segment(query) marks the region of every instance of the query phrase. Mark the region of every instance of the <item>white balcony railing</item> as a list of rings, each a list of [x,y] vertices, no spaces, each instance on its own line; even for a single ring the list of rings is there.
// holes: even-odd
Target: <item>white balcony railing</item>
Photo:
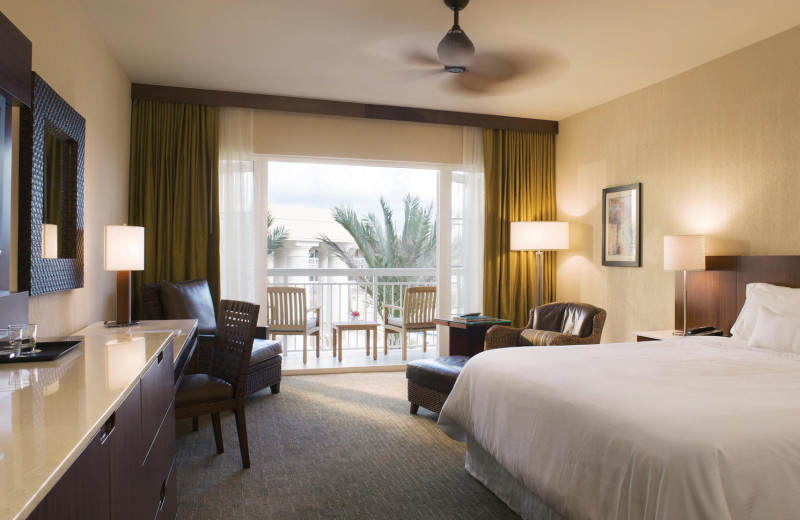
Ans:
[[[411,286],[437,286],[437,268],[374,269],[370,268],[349,269],[304,268],[272,268],[268,270],[269,286],[283,286],[302,287],[306,289],[308,305],[320,305],[322,312],[322,348],[331,348],[331,321],[348,321],[351,312],[356,310],[360,313],[359,320],[382,322],[380,303],[401,305],[405,289]],[[352,333],[349,341],[345,341],[345,350],[361,349],[365,347],[365,334]],[[287,336],[284,342],[284,351],[302,351],[302,338],[298,336]],[[428,332],[428,347],[438,348],[437,334]],[[408,344],[411,349],[419,342],[420,347],[422,338],[416,338],[417,334],[409,334]],[[379,327],[378,340],[379,351],[383,350],[383,334]],[[390,348],[394,348],[393,340],[398,345],[396,335],[390,335]]]

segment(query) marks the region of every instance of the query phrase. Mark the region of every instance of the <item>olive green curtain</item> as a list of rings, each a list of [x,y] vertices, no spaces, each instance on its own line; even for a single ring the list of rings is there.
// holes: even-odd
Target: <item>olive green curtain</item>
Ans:
[[[129,205],[129,224],[145,227],[145,270],[133,274],[134,315],[142,319],[141,285],[162,280],[177,281],[199,278],[207,278],[215,305],[219,303],[219,205],[218,200],[219,108],[201,105],[133,100],[132,112]]]
[[[485,129],[484,134],[485,185],[484,281],[484,314],[511,320],[512,326],[521,327],[526,324],[529,310],[536,304],[536,257],[533,251],[510,251],[510,223],[514,221],[548,221],[556,219],[555,184],[555,135],[520,131]],[[545,302],[553,301],[555,294],[555,252],[546,252],[544,256],[544,272],[543,295]]]

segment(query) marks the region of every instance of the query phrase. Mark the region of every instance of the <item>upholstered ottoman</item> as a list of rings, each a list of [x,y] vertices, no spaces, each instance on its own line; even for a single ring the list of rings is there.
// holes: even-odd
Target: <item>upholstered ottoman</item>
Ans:
[[[254,339],[253,348],[250,360],[245,395],[249,395],[269,386],[273,394],[279,393],[282,370],[282,346],[280,342],[272,340],[260,339]]]
[[[466,356],[450,356],[427,360],[419,360],[410,362],[406,366],[406,373],[408,384],[408,399],[410,403],[410,413],[415,414],[420,406],[435,412],[440,412],[443,405],[454,385],[462,369],[470,358]]]

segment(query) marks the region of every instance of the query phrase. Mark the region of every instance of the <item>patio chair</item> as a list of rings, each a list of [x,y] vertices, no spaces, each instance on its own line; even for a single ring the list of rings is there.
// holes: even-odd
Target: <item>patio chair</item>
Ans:
[[[436,287],[407,287],[404,296],[403,307],[392,305],[383,305],[384,346],[384,353],[388,354],[388,334],[393,333],[400,334],[402,346],[402,360],[407,360],[407,334],[411,332],[423,332],[423,352],[427,351],[427,331],[437,329],[433,322],[436,305]],[[400,312],[400,316],[391,316],[395,312]]]
[[[270,337],[274,339],[276,335],[303,335],[303,363],[307,364],[307,341],[309,336],[316,336],[316,355],[319,359],[320,352],[321,306],[306,307],[306,292],[304,288],[290,287],[268,287],[269,327]],[[309,313],[314,313],[313,317],[309,318]]]

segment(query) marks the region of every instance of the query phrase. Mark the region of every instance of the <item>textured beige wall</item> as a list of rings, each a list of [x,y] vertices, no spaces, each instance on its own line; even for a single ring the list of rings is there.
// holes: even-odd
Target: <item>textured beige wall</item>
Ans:
[[[254,122],[254,152],[261,154],[402,161],[453,164],[462,164],[462,127],[453,126],[301,114],[261,111],[257,111]]]
[[[115,274],[103,272],[103,248],[102,229],[105,224],[126,222],[127,214],[130,120],[130,82],[85,15],[77,0],[0,0],[0,9],[33,43],[33,69],[63,98],[86,119],[86,140],[84,170],[85,268],[85,285],[82,289],[32,297],[29,306],[30,321],[40,324],[40,335],[68,334],[94,321],[114,318]]]
[[[795,28],[655,85],[561,121],[557,145],[557,198],[560,219],[572,221],[571,251],[559,254],[557,298],[591,303],[609,310],[603,341],[631,341],[633,330],[665,329],[673,327],[674,273],[663,271],[663,236],[669,234],[707,234],[709,254],[800,254],[800,30]],[[643,182],[643,268],[602,267],[601,262],[601,189],[636,182]]]

